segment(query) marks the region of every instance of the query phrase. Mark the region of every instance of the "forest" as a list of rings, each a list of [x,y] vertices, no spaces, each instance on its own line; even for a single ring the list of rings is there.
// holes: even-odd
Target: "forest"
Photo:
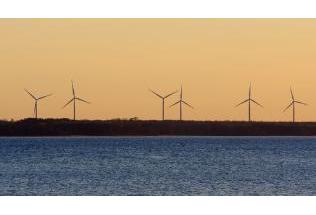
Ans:
[[[249,122],[227,121],[178,121],[130,120],[77,120],[77,121],[66,119],[26,119],[17,121],[0,121],[0,136],[312,136],[316,135],[316,123],[314,122]]]

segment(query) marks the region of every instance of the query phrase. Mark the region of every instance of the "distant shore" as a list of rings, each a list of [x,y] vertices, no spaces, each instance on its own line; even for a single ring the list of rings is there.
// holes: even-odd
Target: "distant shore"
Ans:
[[[179,121],[125,120],[82,120],[74,121],[66,119],[26,119],[18,121],[0,121],[0,136],[316,136],[316,122],[299,122],[295,123],[287,122],[250,122],[224,121]]]

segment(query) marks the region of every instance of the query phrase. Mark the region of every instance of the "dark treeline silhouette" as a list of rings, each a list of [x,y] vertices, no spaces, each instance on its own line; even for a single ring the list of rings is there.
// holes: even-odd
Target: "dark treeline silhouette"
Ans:
[[[132,120],[109,120],[105,121],[97,120],[81,120],[75,121],[67,119],[26,119],[18,121],[0,121],[0,136],[72,136],[76,135],[89,136],[146,136],[169,135],[204,136],[311,136],[316,135],[316,122],[300,122],[296,123],[284,122],[247,122],[225,121],[154,121]]]

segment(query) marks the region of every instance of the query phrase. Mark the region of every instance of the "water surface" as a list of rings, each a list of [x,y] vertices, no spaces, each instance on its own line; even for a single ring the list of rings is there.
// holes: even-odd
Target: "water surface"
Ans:
[[[70,137],[60,138],[0,138],[0,195],[316,195],[316,138],[310,137]]]

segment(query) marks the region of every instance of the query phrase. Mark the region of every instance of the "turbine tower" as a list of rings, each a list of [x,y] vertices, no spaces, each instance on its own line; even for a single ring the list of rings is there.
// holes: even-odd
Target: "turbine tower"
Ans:
[[[26,89],[23,89],[34,99],[35,103],[34,108],[34,115],[36,120],[38,117],[38,101],[43,99],[52,95],[53,94],[44,95],[46,96],[36,97]]]
[[[166,119],[165,118],[165,99],[173,95],[179,91],[175,91],[165,96],[162,96],[150,89],[149,89],[153,94],[162,99],[162,120]]]
[[[183,95],[182,86],[181,84],[180,99],[180,100],[170,106],[171,107],[175,106],[175,105],[179,104],[180,108],[180,121],[182,121],[182,104],[184,104],[193,109],[193,106],[192,106],[183,100]]]
[[[293,124],[295,121],[295,105],[296,103],[300,104],[307,105],[307,104],[300,101],[295,100],[292,90],[292,88],[290,88],[291,96],[292,101],[291,102],[283,111],[284,112],[292,106],[293,116]]]
[[[90,104],[90,102],[84,100],[76,96],[75,90],[74,87],[73,80],[72,83],[72,90],[73,96],[71,100],[62,107],[64,108],[72,102],[73,102],[73,120],[76,120],[76,101],[79,101],[84,102],[88,104]]]
[[[251,84],[250,82],[249,91],[248,98],[235,106],[236,107],[240,106],[240,105],[245,103],[248,102],[248,121],[251,122],[251,102],[252,102],[261,107],[263,107],[263,106],[251,98]]]

